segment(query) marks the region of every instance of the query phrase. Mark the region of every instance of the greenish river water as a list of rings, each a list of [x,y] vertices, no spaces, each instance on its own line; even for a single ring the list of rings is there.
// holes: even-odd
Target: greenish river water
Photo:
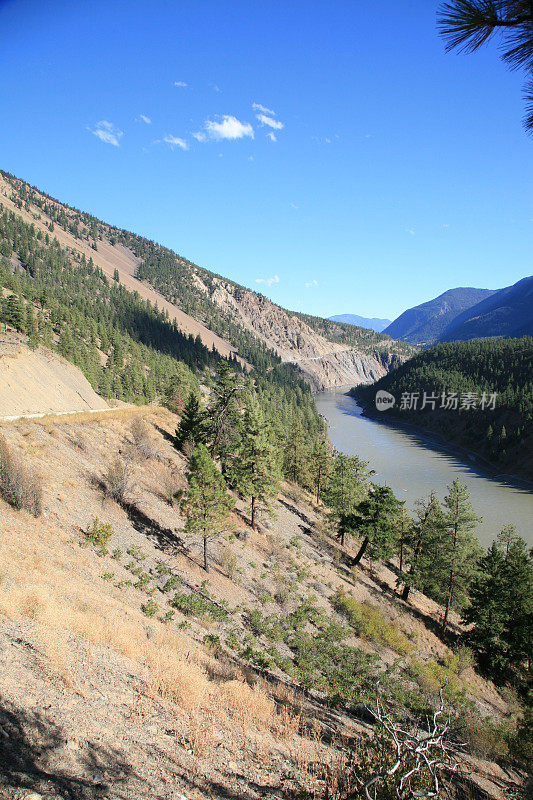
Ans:
[[[354,399],[345,394],[346,388],[318,393],[315,397],[318,411],[328,421],[330,438],[337,449],[348,454],[355,454],[367,461],[376,474],[373,478],[376,482],[389,485],[399,499],[406,501],[407,508],[412,510],[415,499],[426,497],[433,489],[441,499],[445,496],[447,487],[457,476],[469,487],[474,511],[484,519],[477,529],[478,540],[486,547],[506,523],[512,523],[529,546],[533,546],[533,492],[507,481],[488,476],[472,462],[447,450],[422,435],[404,431],[362,416],[362,410]]]

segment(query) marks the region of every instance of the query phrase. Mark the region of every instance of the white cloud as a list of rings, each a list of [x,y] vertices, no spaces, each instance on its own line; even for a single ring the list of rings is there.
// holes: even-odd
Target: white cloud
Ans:
[[[262,105],[257,103],[252,103],[252,107],[254,110],[270,116],[274,116],[276,115],[275,111],[272,110]]]
[[[178,147],[183,150],[187,150],[188,146],[187,142],[183,139],[169,134],[167,134],[162,141],[170,146],[171,149]]]
[[[298,210],[299,208],[299,206],[292,202],[291,201],[290,205],[293,209]]]
[[[318,281],[315,279],[305,283],[305,287],[307,288],[311,288],[318,287],[319,285]]]
[[[405,229],[405,233],[406,232],[412,236],[415,236],[415,231],[412,229]]]
[[[256,119],[260,122],[261,125],[270,127],[277,130],[281,130],[284,126],[282,122],[274,119],[264,114],[261,113],[256,115]]]
[[[174,86],[181,88],[185,88],[189,85],[185,82],[181,81],[174,81]]]
[[[194,137],[197,141],[202,143],[206,141],[207,137],[205,133],[201,131],[196,132],[192,133],[193,139]]]
[[[152,123],[152,120],[147,116],[141,113],[137,119],[143,122],[148,125]]]
[[[277,140],[277,139],[276,135],[272,132],[268,132],[266,135],[272,142],[276,142]]]
[[[110,122],[106,120],[102,120],[97,122],[94,130],[87,128],[103,142],[118,147],[121,138],[124,133]]]
[[[211,85],[214,91],[218,93],[222,91],[221,90],[220,88],[217,84],[213,84]]]
[[[269,286],[273,285],[271,284],[276,284],[280,282],[279,276],[277,275],[272,276],[274,277],[266,278],[257,278],[255,282],[259,284],[263,284],[263,283]]]
[[[222,139],[233,140],[240,139],[245,137],[254,138],[254,132],[250,123],[239,121],[236,117],[228,115],[224,115],[221,122],[211,120],[207,120],[205,124],[205,129],[209,138],[217,140],[224,140]]]

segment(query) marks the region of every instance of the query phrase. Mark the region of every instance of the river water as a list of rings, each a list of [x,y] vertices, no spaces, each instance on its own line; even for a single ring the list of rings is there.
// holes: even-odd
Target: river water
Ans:
[[[533,492],[507,482],[488,476],[467,460],[448,451],[424,436],[399,430],[388,425],[362,416],[362,409],[354,399],[345,394],[346,387],[319,393],[315,397],[318,410],[328,422],[331,441],[338,450],[351,455],[355,454],[367,461],[376,474],[372,479],[377,483],[389,485],[400,500],[406,501],[406,507],[412,511],[415,499],[427,496],[433,489],[441,500],[447,493],[446,487],[457,477],[469,487],[472,504],[476,513],[483,518],[476,532],[482,545],[487,546],[507,523],[512,523],[529,546],[533,546]]]

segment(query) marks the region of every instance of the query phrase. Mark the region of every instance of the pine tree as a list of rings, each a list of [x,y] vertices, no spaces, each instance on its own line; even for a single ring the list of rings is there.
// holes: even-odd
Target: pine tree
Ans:
[[[527,551],[525,542],[511,530],[512,526],[507,526],[480,561],[480,572],[473,582],[470,591],[470,603],[465,612],[464,621],[473,627],[464,634],[465,641],[475,650],[480,665],[486,674],[500,683],[508,682],[514,678],[517,683],[521,681],[520,670],[529,670],[533,654],[533,558]]]
[[[396,535],[396,527],[403,503],[398,501],[390,487],[372,484],[368,496],[358,504],[354,515],[347,519],[344,514],[340,522],[364,537],[359,550],[353,562],[354,567],[359,563],[368,548],[371,558],[385,559],[393,554]]]
[[[320,505],[322,490],[331,470],[332,456],[325,439],[320,438],[314,445],[310,455],[310,466],[311,474],[315,491],[316,503]]]
[[[363,461],[356,456],[349,456],[343,453],[339,453],[334,457],[331,470],[323,493],[325,501],[331,508],[339,528],[339,539],[344,547],[346,534],[349,530],[339,525],[339,519],[341,515],[349,515],[353,514],[357,505],[366,495],[368,491],[367,481],[371,473],[368,469],[368,462]]]
[[[265,423],[264,416],[256,398],[252,395],[248,398],[244,415],[242,437],[233,463],[229,472],[231,482],[242,496],[251,499],[251,526],[255,530],[257,509],[258,505],[262,504],[269,507],[269,501],[278,492],[279,472],[269,427]]]
[[[12,294],[5,299],[4,308],[4,321],[18,331],[23,333],[25,325],[25,311],[24,306],[20,298],[17,294]]]
[[[217,368],[207,413],[209,433],[209,440],[211,444],[211,454],[213,458],[219,457],[224,467],[236,450],[237,440],[240,425],[241,409],[240,395],[246,388],[242,377],[237,376],[226,361],[221,361]]]
[[[234,506],[233,499],[226,489],[223,477],[217,468],[206,447],[202,444],[198,444],[191,457],[187,474],[189,485],[189,492],[181,499],[180,508],[186,519],[185,532],[202,537],[203,543],[204,570],[209,573],[208,540],[219,535],[226,529],[229,516]]]
[[[473,531],[480,520],[473,511],[467,487],[457,477],[449,488],[444,501],[443,531],[442,552],[446,590],[445,609],[441,627],[442,635],[446,635],[451,607],[463,608],[468,600],[468,591],[472,580],[475,575],[481,549]]]
[[[204,443],[206,439],[205,416],[200,407],[200,401],[197,395],[193,392],[191,392],[186,404],[179,424],[176,430],[175,439],[175,445],[177,449],[190,454],[197,444]]]
[[[283,449],[283,471],[287,479],[302,486],[309,486],[311,478],[309,470],[309,452],[303,428],[299,420],[295,418],[293,418]]]
[[[413,586],[430,596],[434,596],[435,582],[440,582],[442,573],[441,562],[441,546],[443,523],[443,512],[436,496],[432,491],[427,500],[418,500],[416,504],[416,519],[406,543],[404,570],[400,570],[399,578],[405,582],[401,597],[404,601],[408,600],[410,590]]]

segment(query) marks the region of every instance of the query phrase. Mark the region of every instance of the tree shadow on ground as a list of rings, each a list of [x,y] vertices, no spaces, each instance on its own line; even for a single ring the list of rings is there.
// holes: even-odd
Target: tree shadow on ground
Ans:
[[[107,796],[112,785],[115,797],[129,797],[128,780],[136,775],[132,768],[119,751],[99,744],[88,743],[83,751],[76,751],[75,774],[70,774],[68,769],[52,766],[58,750],[64,746],[68,738],[64,730],[40,712],[18,708],[12,703],[0,696],[0,796],[7,796],[3,792],[12,789],[24,789],[67,800],[98,800]]]
[[[127,514],[134,529],[152,541],[161,550],[170,555],[186,554],[187,550],[183,541],[174,530],[162,526],[142,511],[133,503],[123,503],[122,505]]]

